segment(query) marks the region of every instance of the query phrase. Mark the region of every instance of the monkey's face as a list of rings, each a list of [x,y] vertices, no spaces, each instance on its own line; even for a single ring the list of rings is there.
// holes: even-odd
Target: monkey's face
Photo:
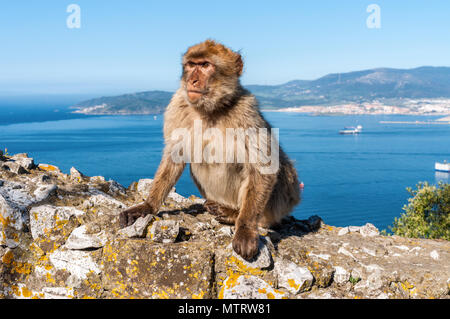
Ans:
[[[216,71],[216,67],[212,62],[207,59],[199,58],[195,59],[191,59],[186,62],[184,66],[184,77],[187,96],[190,102],[195,104],[203,97],[208,95],[208,94],[211,89],[210,85],[211,79]]]
[[[243,63],[240,54],[232,51],[221,44],[208,40],[189,48],[183,57],[183,72],[181,81],[181,85],[186,101],[192,106],[200,111],[210,113],[231,104],[238,92],[240,88],[239,78],[242,73]]]

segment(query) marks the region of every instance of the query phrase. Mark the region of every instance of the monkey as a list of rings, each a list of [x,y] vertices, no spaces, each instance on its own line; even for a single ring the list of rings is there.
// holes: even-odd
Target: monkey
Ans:
[[[125,227],[132,224],[137,218],[150,214],[156,214],[172,188],[180,177],[187,163],[190,163],[190,174],[202,197],[206,199],[204,206],[221,223],[236,225],[232,245],[234,251],[246,260],[251,260],[258,254],[259,238],[258,227],[269,228],[279,223],[300,201],[299,183],[296,170],[288,157],[277,143],[271,127],[260,112],[257,98],[241,85],[240,80],[244,66],[241,54],[213,40],[208,39],[187,49],[182,58],[182,72],[179,89],[175,92],[165,111],[163,132],[165,144],[161,161],[154,177],[147,199],[142,203],[120,213],[120,226]],[[198,134],[216,132],[226,135],[229,129],[264,130],[268,132],[267,136],[259,139],[259,143],[249,134],[243,136],[233,135],[228,149],[222,149],[223,141],[214,138],[216,134],[209,134],[209,139],[202,140],[199,146],[193,146],[200,151],[208,151],[196,160],[192,144]],[[243,148],[247,155],[263,153],[263,146],[270,151],[278,150],[275,168],[264,172],[264,160],[249,161],[246,155],[246,160],[238,161],[232,153],[237,151],[238,141]],[[179,128],[184,128],[189,135],[182,144],[192,146],[187,150],[179,147],[181,141],[173,139],[173,134]],[[221,155],[225,156],[231,160],[225,162],[210,160]],[[184,160],[174,159],[181,154]],[[201,130],[197,129],[200,122]]]

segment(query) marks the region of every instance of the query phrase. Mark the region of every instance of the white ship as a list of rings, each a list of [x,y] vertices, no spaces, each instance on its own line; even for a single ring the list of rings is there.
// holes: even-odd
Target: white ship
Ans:
[[[444,163],[435,162],[435,170],[441,172],[445,172],[450,173],[450,163],[447,163],[445,160]]]
[[[355,127],[346,127],[342,130],[339,131],[339,134],[357,134],[361,133],[362,129],[362,127],[363,126],[359,125]]]

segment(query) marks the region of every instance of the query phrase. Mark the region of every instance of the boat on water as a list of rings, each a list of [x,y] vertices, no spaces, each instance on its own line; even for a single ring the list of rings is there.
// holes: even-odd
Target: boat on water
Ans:
[[[450,163],[447,163],[447,161],[443,161],[445,162],[443,163],[436,162],[435,165],[435,169],[436,171],[450,173]]]
[[[361,133],[362,129],[362,127],[363,126],[359,125],[355,127],[346,127],[342,130],[339,131],[339,134],[357,134]]]

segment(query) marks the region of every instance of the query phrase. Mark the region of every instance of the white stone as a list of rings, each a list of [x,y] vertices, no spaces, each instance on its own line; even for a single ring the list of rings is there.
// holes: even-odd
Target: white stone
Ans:
[[[73,207],[58,207],[50,205],[40,205],[42,206],[33,207],[30,211],[30,227],[33,240],[43,235],[48,231],[55,227],[57,220],[68,220],[72,216],[81,216],[86,213]]]
[[[8,162],[3,162],[3,167],[7,167],[10,171],[16,174],[26,174],[27,172],[27,170],[21,165],[17,162],[7,161]]]
[[[49,255],[49,260],[57,270],[64,269],[71,273],[74,277],[75,276],[80,279],[86,279],[88,274],[92,271],[96,274],[100,274],[101,270],[99,265],[95,263],[88,252],[77,250],[57,250]]]
[[[198,222],[194,224],[194,228],[196,232],[202,231],[206,230],[211,229],[211,225],[208,223],[200,222]]]
[[[404,245],[400,245],[402,246],[395,245],[397,246],[392,246],[400,250],[407,251],[409,251],[409,247],[408,247]]]
[[[374,225],[370,223],[366,223],[366,225],[362,226],[359,231],[362,236],[365,237],[372,237],[377,236],[379,235],[379,231]]]
[[[381,293],[377,296],[374,298],[379,299],[389,299],[389,295],[383,292]]]
[[[61,174],[61,170],[56,166],[48,164],[42,164],[42,163],[38,165],[38,168],[45,171],[50,172],[56,172],[57,174]]]
[[[50,196],[54,194],[55,194],[56,190],[57,190],[57,186],[53,184],[50,185],[40,184],[33,194],[34,195],[37,202],[42,201],[46,199]]]
[[[86,225],[82,225],[72,231],[65,244],[66,249],[77,249],[98,248],[102,247],[107,243],[107,238],[104,232],[101,232],[93,234],[88,234],[86,231]]]
[[[118,233],[123,236],[128,238],[143,237],[145,232],[145,230],[149,223],[153,220],[154,216],[150,214],[149,214],[144,217],[139,217],[133,224],[129,226],[119,230]]]
[[[350,232],[349,227],[343,227],[345,228],[340,229],[338,233],[338,236],[342,236]]]
[[[439,256],[440,257],[438,252],[435,250],[434,250],[430,253],[430,257],[435,260],[439,260]]]
[[[0,224],[0,233],[4,226],[8,226],[20,231],[22,230],[25,222],[22,216],[22,210],[16,205],[11,201],[7,199],[0,193],[0,214],[4,222]]]
[[[137,188],[137,192],[141,195],[143,199],[147,198],[148,195],[150,190],[153,179],[141,179],[138,181]]]
[[[83,174],[78,170],[74,167],[71,167],[70,172],[71,177],[72,177],[76,179],[82,179],[84,176],[84,174]]]
[[[275,263],[275,267],[274,268],[277,275],[278,281],[278,285],[286,289],[290,292],[294,294],[308,290],[309,290],[312,285],[313,281],[313,277],[311,273],[307,267],[301,267],[290,261],[282,259],[278,259]]]
[[[308,257],[311,257],[317,259],[329,260],[330,257],[332,257],[328,254],[316,254],[311,252],[311,253],[308,254]]]
[[[370,274],[367,279],[367,288],[371,291],[376,291],[382,288],[383,284],[384,284],[382,278],[382,277],[380,272],[374,272]]]
[[[222,235],[227,237],[231,237],[233,236],[233,232],[232,227],[228,226],[223,226],[225,227],[221,227],[218,231],[219,235]]]
[[[178,203],[182,203],[187,202],[190,200],[182,196],[177,193],[173,192],[171,192],[168,194],[168,198],[173,200]]]
[[[73,298],[74,294],[73,288],[59,287],[45,287],[41,290],[44,294],[44,299],[69,299]]]
[[[14,159],[15,163],[19,164],[22,167],[28,170],[34,168],[35,166],[33,159],[34,158],[22,157],[17,157],[15,156],[11,158]]]
[[[273,260],[268,245],[268,238],[260,236],[258,251],[257,255],[253,259],[249,261],[246,260],[236,253],[231,245],[227,247],[232,250],[232,255],[243,263],[247,267],[258,269],[265,269],[271,267],[273,264]]]
[[[140,179],[137,184],[137,192],[141,195],[142,199],[146,199],[148,197],[153,180],[154,179]],[[169,198],[177,202],[184,202],[189,201],[188,199],[180,195],[175,192],[175,188],[172,188],[169,194],[168,193],[168,198]]]
[[[165,243],[174,243],[179,233],[179,222],[172,220],[161,220],[159,221],[155,221],[152,225],[150,232],[150,237],[154,242]]]
[[[199,204],[203,205],[206,201],[206,199],[200,198],[194,198],[196,199],[191,199],[191,201],[195,204]]]
[[[361,227],[359,226],[348,226],[350,232],[359,232]]]
[[[128,207],[126,205],[118,200],[117,200],[111,196],[104,193],[98,190],[92,188],[88,191],[93,195],[88,198],[89,203],[93,206],[105,206],[112,209],[110,212],[112,212],[116,214],[120,214],[121,210],[125,209]]]
[[[376,252],[374,250],[366,248],[367,247],[363,247],[362,250],[364,252],[369,255],[374,256],[372,257],[376,257]]]
[[[342,267],[338,266],[335,266],[334,269],[335,269],[334,276],[334,282],[336,282],[338,284],[343,284],[349,281],[350,275],[350,273]]]
[[[353,255],[352,253],[351,253],[343,247],[341,247],[338,249],[338,253],[345,255],[352,258],[356,260],[356,259]]]
[[[275,291],[268,283],[258,277],[246,275],[242,275],[237,278],[238,279],[229,277],[225,279],[223,284],[222,293],[223,299],[281,299],[284,295],[283,293]]]
[[[90,177],[90,182],[97,183],[102,183],[106,182],[105,178],[102,176],[94,176]]]

